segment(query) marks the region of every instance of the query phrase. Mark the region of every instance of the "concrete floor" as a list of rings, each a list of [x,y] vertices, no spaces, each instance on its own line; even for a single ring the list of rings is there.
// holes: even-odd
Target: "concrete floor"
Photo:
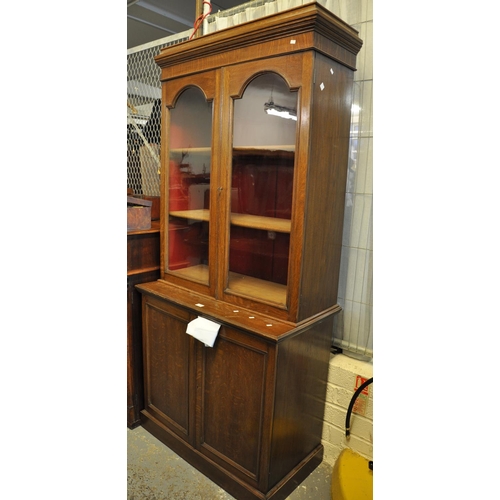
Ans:
[[[186,462],[140,426],[132,430],[127,428],[128,482],[127,500],[235,500],[234,498]],[[294,491],[286,500],[331,500],[330,490],[332,467],[323,461]]]

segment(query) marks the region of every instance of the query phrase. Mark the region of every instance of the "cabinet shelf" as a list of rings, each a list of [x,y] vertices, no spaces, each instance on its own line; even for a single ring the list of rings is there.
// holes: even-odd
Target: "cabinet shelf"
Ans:
[[[287,286],[276,283],[233,272],[229,272],[229,287],[227,291],[237,293],[235,294],[251,297],[257,297],[262,300],[276,304],[281,307],[286,307]]]
[[[231,224],[237,226],[283,233],[290,233],[291,229],[291,220],[285,219],[235,213],[231,213]],[[170,215],[176,217],[201,221],[209,221],[210,213],[208,209],[199,209],[195,210],[170,211]]]
[[[233,272],[229,272],[229,287],[227,291],[233,292],[240,295],[244,295],[250,297],[258,297],[262,300],[285,307],[286,303],[286,286],[268,281],[248,276]],[[176,270],[175,274],[191,280],[202,282],[208,282],[209,274],[208,266],[204,265],[198,265]]]
[[[210,211],[207,209],[194,209],[192,210],[185,210],[171,211],[168,213],[172,216],[187,219],[192,219],[202,221],[209,221]]]
[[[200,282],[207,283],[209,279],[209,270],[207,265],[201,265],[197,265],[175,270],[175,274],[180,275],[188,279]]]
[[[295,145],[264,145],[262,146],[243,146],[233,147],[233,153],[245,153],[252,152],[256,153],[263,152],[269,152],[280,151],[295,152]],[[206,147],[184,148],[173,148],[169,151],[172,153],[205,153],[211,151],[211,146]]]
[[[241,146],[233,147],[233,153],[245,153],[252,152],[256,153],[265,152],[279,152],[283,151],[290,152],[295,152],[295,145],[265,145],[263,146]]]
[[[174,148],[170,149],[170,153],[203,153],[210,152],[212,147],[208,146],[207,147],[181,148]]]
[[[286,233],[290,233],[291,229],[291,220],[278,218],[235,213],[231,213],[231,223],[232,225],[256,229]]]

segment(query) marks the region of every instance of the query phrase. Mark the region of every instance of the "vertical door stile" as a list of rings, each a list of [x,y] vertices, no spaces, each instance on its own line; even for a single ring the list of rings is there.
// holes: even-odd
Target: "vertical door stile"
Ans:
[[[217,252],[217,283],[216,298],[222,298],[227,282],[229,255],[229,224],[231,196],[230,196],[232,152],[232,127],[233,119],[232,112],[233,108],[231,98],[229,94],[229,72],[223,67],[217,71],[218,78],[217,89],[220,104],[217,118],[219,122],[215,124],[214,141],[214,159],[217,163],[214,170],[217,176],[213,188],[217,205],[217,213],[218,213],[216,238]]]
[[[310,117],[312,101],[311,85],[306,84],[314,79],[314,54],[306,53],[302,55],[302,64],[301,68],[302,84],[299,91],[298,118],[299,118],[296,143],[295,174],[293,191],[292,224],[291,231],[293,235],[290,242],[289,281],[290,285],[289,290],[288,304],[291,320],[296,322],[299,308],[299,291],[301,287],[303,245],[302,245],[305,228],[304,223],[304,212],[308,171],[307,167],[309,160],[309,143],[311,134],[310,127]]]
[[[168,165],[168,136],[167,132],[170,126],[169,121],[170,115],[166,105],[166,92],[167,88],[165,84],[162,84],[161,110],[160,149],[160,160],[161,164],[160,171],[160,277],[163,278],[168,266],[167,260],[168,252],[168,231],[163,230],[168,223],[168,168],[165,167]]]
[[[211,167],[210,202],[210,220],[211,230],[209,246],[209,251],[211,258],[209,269],[210,292],[211,296],[217,298],[218,280],[218,271],[220,264],[219,234],[220,218],[220,210],[219,201],[217,197],[217,187],[219,184],[220,172],[220,128],[221,124],[220,113],[220,94],[219,90],[220,74],[220,70],[215,70],[213,76],[215,81],[214,86],[212,125],[211,152]],[[197,380],[197,392],[198,390],[198,378]]]
[[[210,246],[211,262],[209,271],[210,281],[210,291],[211,295],[217,298],[218,280],[218,274],[220,266],[220,247],[221,247],[219,234],[221,225],[219,192],[218,187],[220,186],[221,152],[221,142],[222,132],[221,128],[223,121],[221,117],[221,108],[220,104],[221,100],[220,81],[221,81],[220,70],[215,70],[214,81],[213,114],[212,141],[211,145],[212,149],[211,161],[212,165],[212,179],[210,191],[210,223],[212,227]]]
[[[203,386],[204,382],[203,378],[204,368],[204,346],[198,341],[192,339],[192,356],[193,366],[191,372],[193,374],[194,386],[193,399],[192,414],[194,421],[194,447],[199,449],[203,441]]]
[[[148,317],[148,302],[143,298],[141,307],[143,331],[142,340],[143,359],[144,391],[144,406],[147,408],[151,400],[150,392],[151,366],[149,360],[149,339],[151,328]]]

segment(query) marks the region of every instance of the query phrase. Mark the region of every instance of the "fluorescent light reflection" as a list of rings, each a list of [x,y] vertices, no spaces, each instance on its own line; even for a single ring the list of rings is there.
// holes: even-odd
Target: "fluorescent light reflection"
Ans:
[[[291,119],[297,121],[297,115],[296,110],[289,108],[277,105],[275,105],[273,101],[269,101],[264,104],[264,109],[267,114],[281,117],[287,119]]]

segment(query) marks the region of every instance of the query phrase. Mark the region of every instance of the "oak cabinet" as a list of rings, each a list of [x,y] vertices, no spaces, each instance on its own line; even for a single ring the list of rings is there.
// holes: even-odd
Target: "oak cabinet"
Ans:
[[[214,302],[204,301],[205,317],[220,321],[221,327],[213,349],[186,334],[187,323],[199,315],[190,303],[203,299],[199,295],[158,282],[138,285],[143,294],[145,389],[145,408],[141,413],[141,424],[149,431],[237,498],[283,498],[322,461],[321,436],[333,314],[328,313],[294,328],[288,324],[241,309],[236,313]],[[252,317],[253,326],[242,326]]]
[[[238,498],[284,498],[322,459],[321,435],[333,318],[340,309],[337,298],[349,141],[353,75],[356,55],[362,44],[355,31],[316,2],[162,49],[156,60],[161,69],[162,93],[161,194],[161,279],[137,286],[143,301],[145,408],[141,415],[142,425]],[[186,334],[187,324],[200,315],[221,325],[213,348]]]

